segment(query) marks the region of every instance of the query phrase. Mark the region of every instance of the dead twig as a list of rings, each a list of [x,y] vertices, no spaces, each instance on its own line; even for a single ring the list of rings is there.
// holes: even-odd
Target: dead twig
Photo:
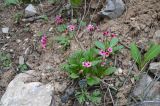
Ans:
[[[115,102],[114,102],[112,94],[109,87],[108,88],[109,94],[112,101],[113,106],[115,105]]]
[[[123,41],[119,41],[119,43],[129,50],[130,50],[130,47],[129,47],[125,44],[121,42]]]
[[[107,92],[105,92],[104,97],[104,106],[106,106],[106,101],[105,103],[106,99],[106,96]]]
[[[114,89],[116,92],[117,90],[115,87],[111,86],[103,80],[100,81],[104,84],[105,84],[110,88]]]

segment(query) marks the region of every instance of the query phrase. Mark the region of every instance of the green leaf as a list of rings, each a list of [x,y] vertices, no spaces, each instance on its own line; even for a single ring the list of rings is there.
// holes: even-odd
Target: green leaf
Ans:
[[[92,66],[94,66],[103,61],[101,60],[98,60],[90,62],[92,63]]]
[[[15,5],[20,3],[19,0],[4,0],[6,6],[7,5]]]
[[[100,83],[100,79],[96,77],[88,77],[87,80],[87,84],[91,86],[95,85]]]
[[[117,45],[118,41],[118,38],[113,38],[110,42],[110,47],[115,47],[113,46]]]
[[[135,62],[138,63],[139,67],[141,64],[142,57],[140,52],[135,43],[132,43],[131,46],[131,55]]]
[[[79,26],[81,27],[86,26],[86,22],[82,21],[80,21]]]
[[[110,67],[106,70],[105,71],[105,75],[109,75],[113,74],[116,70],[116,68],[114,67]]]
[[[101,94],[99,90],[97,90],[93,92],[93,96],[100,96]]]
[[[73,73],[69,76],[74,79],[75,79],[79,77],[77,74]]]
[[[150,61],[159,55],[160,55],[160,45],[155,44],[151,46],[147,52],[147,53],[144,54],[144,59],[142,63],[142,67],[141,68],[148,62]]]
[[[115,51],[119,51],[125,47],[121,45],[119,46],[117,46],[113,48],[114,53]]]
[[[74,6],[80,6],[81,2],[81,0],[70,0],[71,5]]]
[[[57,28],[57,29],[59,32],[63,32],[67,29],[67,25],[63,24],[61,26],[60,24]]]
[[[97,47],[103,50],[105,50],[105,46],[102,42],[98,41],[96,41],[95,44]]]

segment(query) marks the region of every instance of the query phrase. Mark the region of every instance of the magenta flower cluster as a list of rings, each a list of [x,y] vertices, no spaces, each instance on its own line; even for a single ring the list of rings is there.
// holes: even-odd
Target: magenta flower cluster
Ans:
[[[58,24],[62,24],[63,22],[63,18],[59,15],[55,17],[55,23]]]
[[[87,26],[87,31],[94,31],[95,29],[94,25],[90,24]]]
[[[41,45],[43,49],[45,49],[47,44],[47,36],[45,35],[43,35],[41,39]]]
[[[112,38],[116,37],[116,34],[114,33],[110,33],[109,31],[105,31],[104,30],[103,35],[108,37],[111,36]]]
[[[82,66],[87,68],[91,67],[92,63],[88,61],[84,61],[86,62],[82,62]]]
[[[76,28],[76,26],[74,25],[69,25],[68,28],[69,31],[74,31]]]
[[[110,47],[106,50],[108,51],[100,50],[99,53],[102,57],[103,56],[108,57],[112,51],[112,48]]]

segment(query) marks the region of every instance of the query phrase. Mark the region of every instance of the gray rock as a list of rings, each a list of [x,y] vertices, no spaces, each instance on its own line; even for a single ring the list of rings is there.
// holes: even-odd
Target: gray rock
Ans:
[[[19,58],[19,63],[20,65],[24,64],[24,58],[25,57],[21,56]]]
[[[154,63],[150,63],[150,64],[149,68],[150,72],[154,73],[158,78],[160,75],[160,62],[152,62]]]
[[[159,106],[160,102],[160,101],[144,101],[136,104],[130,105],[133,106]]]
[[[10,83],[7,88],[6,92],[5,93],[2,97],[0,102],[0,106],[55,106],[55,105],[51,103],[54,103],[53,98],[53,89],[51,85],[50,84],[44,85],[42,83],[38,82],[31,82],[27,83],[26,81],[32,77],[34,77],[31,75],[34,75],[35,71],[31,70],[26,73],[28,74],[24,73],[18,74]]]
[[[31,4],[29,4],[25,9],[25,17],[29,17],[33,16],[37,14],[37,11],[35,7]]]
[[[160,30],[157,30],[155,33],[155,35],[153,37],[154,42],[158,44],[160,44]]]
[[[8,33],[9,29],[9,27],[4,27],[3,29],[2,27],[2,32],[6,34]]]
[[[141,78],[133,90],[132,94],[133,96],[134,97],[138,99],[145,100],[160,100],[160,90],[159,92],[160,86],[160,82],[156,81],[158,82],[153,81],[153,79],[149,76],[147,74],[143,74],[141,77]]]
[[[123,13],[125,9],[125,5],[123,1],[121,0],[108,0],[108,2],[105,8],[100,11],[100,15],[104,17],[109,17],[107,18],[114,19],[120,17]]]

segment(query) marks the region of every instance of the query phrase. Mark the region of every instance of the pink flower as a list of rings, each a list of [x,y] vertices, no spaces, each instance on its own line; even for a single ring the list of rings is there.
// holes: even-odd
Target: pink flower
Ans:
[[[111,36],[112,38],[116,37],[116,34],[112,33]]]
[[[88,62],[82,62],[82,66],[85,67],[89,68],[90,66],[91,68],[91,62],[87,61]]]
[[[108,57],[109,56],[109,52],[105,52],[105,56]]]
[[[68,27],[69,31],[74,31],[76,27],[75,25],[69,25]]]
[[[104,36],[109,36],[109,31],[106,31],[104,32],[103,33]]]
[[[111,53],[113,51],[111,47],[110,46],[107,50],[109,50],[107,51]]]
[[[100,50],[99,53],[101,56],[105,56],[106,52],[102,50]]]
[[[41,39],[41,44],[43,49],[44,48],[45,50],[47,43],[47,36],[45,35],[43,35]]]
[[[93,25],[91,24],[90,23],[87,27],[87,31],[93,31],[95,29]]]
[[[63,21],[62,17],[58,15],[58,16],[55,17],[55,22],[56,24],[60,24],[64,22]]]

